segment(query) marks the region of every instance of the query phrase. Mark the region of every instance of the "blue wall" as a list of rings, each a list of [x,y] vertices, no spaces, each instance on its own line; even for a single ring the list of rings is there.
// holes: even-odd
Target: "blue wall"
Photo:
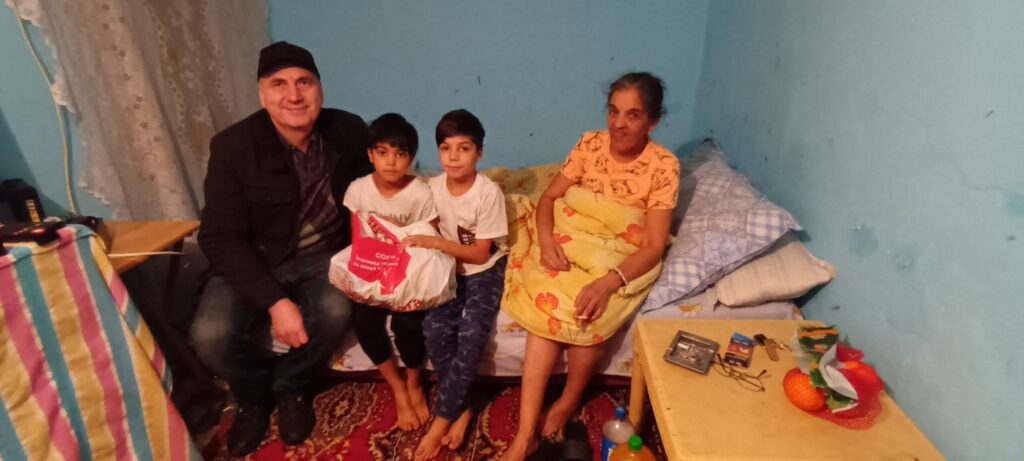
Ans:
[[[44,82],[28,49],[23,41],[14,12],[8,6],[0,6],[0,64],[0,103],[0,179],[19,177],[27,180],[39,190],[46,212],[51,215],[65,215],[69,207],[65,190],[63,148],[59,127],[49,90]],[[71,180],[76,184],[73,189],[80,213],[105,217],[109,217],[109,209],[89,194],[78,187],[76,174]],[[81,165],[83,146],[78,140],[72,119],[68,117],[69,144],[72,152],[72,163],[75,168]],[[51,52],[31,25],[27,25],[37,49],[45,63],[51,63]],[[6,210],[6,203],[0,206]]]
[[[316,56],[324,78],[327,103],[371,118],[390,110],[409,116],[423,138],[422,166],[438,166],[431,135],[437,119],[446,110],[463,106],[479,114],[489,132],[484,164],[517,166],[561,160],[582,131],[604,127],[604,89],[617,75],[629,70],[651,70],[667,80],[669,113],[655,137],[672,149],[708,134],[719,138],[735,163],[774,200],[791,210],[809,231],[809,248],[838,267],[839,277],[809,301],[807,316],[837,322],[854,345],[863,348],[885,377],[895,398],[939,448],[952,459],[1019,459],[1024,450],[1024,371],[1017,332],[1023,330],[1024,268],[1024,64],[1024,6],[1015,0],[987,0],[970,4],[948,0],[817,2],[811,0],[653,1],[642,7],[613,0],[481,3],[464,0],[406,3],[395,0],[343,2],[271,0],[271,36],[307,46]],[[60,139],[49,96],[18,33],[12,11],[0,11],[0,176],[27,176],[39,185],[50,203],[64,205]],[[105,214],[105,208],[80,191],[77,196],[85,213]]]
[[[690,137],[703,46],[708,0],[659,0],[642,7],[611,0],[549,2],[538,0],[489,4],[455,0],[425,3],[362,0],[342,3],[325,1],[291,2],[272,0],[270,27],[274,40],[287,40],[306,46],[315,54],[324,79],[327,105],[351,110],[369,120],[385,112],[396,111],[408,117],[421,133],[421,166],[436,169],[438,162],[433,142],[433,126],[445,111],[463,106],[478,114],[488,131],[483,166],[521,166],[562,160],[583,131],[605,127],[603,110],[607,85],[624,71],[649,70],[666,80],[668,112],[654,138],[677,151]],[[51,215],[66,209],[60,136],[49,95],[19,34],[15,16],[9,8],[0,8],[0,79],[6,83],[0,86],[0,177],[28,177],[39,188]],[[76,197],[83,213],[109,216],[109,210],[76,185]],[[80,166],[83,149],[71,128],[74,166]],[[37,38],[37,48],[49,62],[49,49]]]
[[[971,3],[929,0],[836,2],[737,0],[711,3],[693,136],[717,136],[730,156],[763,192],[794,213],[809,232],[811,251],[836,265],[840,276],[810,300],[806,315],[838,324],[853,346],[862,347],[887,381],[893,396],[928,436],[951,459],[1020,459],[1024,452],[1024,365],[1019,338],[1024,327],[1024,170],[1024,3],[1008,0]]]
[[[487,131],[482,166],[519,166],[562,161],[583,131],[606,127],[604,110],[606,86],[627,70],[649,70],[664,79],[668,89],[667,114],[654,138],[673,150],[689,140],[702,52],[708,0],[661,0],[645,2],[643,9],[630,2],[607,0],[480,2],[461,0],[418,2],[360,0],[347,2],[316,1],[294,2],[271,0],[270,37],[303,45],[313,52],[324,81],[326,105],[350,110],[370,120],[385,112],[401,112],[416,126],[421,138],[420,166],[434,169],[439,165],[432,132],[437,121],[448,110],[464,107],[479,115]]]

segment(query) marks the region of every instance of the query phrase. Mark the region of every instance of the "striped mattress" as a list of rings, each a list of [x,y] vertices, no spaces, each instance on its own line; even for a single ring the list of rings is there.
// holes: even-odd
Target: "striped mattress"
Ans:
[[[0,257],[0,454],[2,460],[79,460],[100,459],[121,460],[148,459],[197,460],[201,459],[178,412],[168,398],[171,382],[168,367],[150,332],[129,297],[100,243],[86,227],[72,226],[61,229],[59,241],[43,246],[27,244],[9,248],[10,255]]]

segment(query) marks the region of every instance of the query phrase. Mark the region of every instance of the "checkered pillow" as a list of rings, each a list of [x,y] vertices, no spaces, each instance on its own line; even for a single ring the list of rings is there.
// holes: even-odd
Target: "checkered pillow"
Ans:
[[[712,142],[704,142],[690,162],[683,161],[684,170],[680,186],[680,202],[690,199],[683,213],[682,220],[675,242],[670,249],[661,274],[642,308],[645,313],[701,292],[735,269],[764,251],[789,230],[800,230],[800,226],[790,213],[767,200],[750,183],[747,178],[729,167],[721,150]]]

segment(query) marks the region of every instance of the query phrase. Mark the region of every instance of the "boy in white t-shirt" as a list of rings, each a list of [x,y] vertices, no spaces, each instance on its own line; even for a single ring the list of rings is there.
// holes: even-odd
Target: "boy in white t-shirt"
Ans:
[[[438,212],[441,237],[408,236],[402,245],[437,249],[454,257],[457,262],[457,288],[455,300],[427,312],[423,327],[428,353],[438,381],[434,420],[417,447],[414,455],[416,460],[433,459],[443,445],[454,451],[461,445],[473,414],[466,402],[470,387],[476,376],[480,358],[490,337],[503,294],[507,249],[505,242],[508,230],[504,195],[499,186],[476,170],[476,165],[483,153],[484,130],[478,118],[462,108],[445,114],[436,127],[435,136],[444,173],[429,180],[429,184]]]
[[[417,152],[418,142],[415,128],[398,114],[388,113],[377,118],[369,127],[369,140],[368,155],[375,172],[351,182],[344,197],[343,205],[354,213],[359,211],[368,212],[402,227],[420,221],[433,221],[438,217],[430,187],[407,172]],[[425,364],[425,342],[423,332],[424,311],[396,312],[383,308],[353,303],[352,314],[353,329],[362,348],[394,391],[399,427],[404,430],[419,429],[429,418],[429,407],[421,385],[421,370]],[[405,371],[401,370],[392,354],[391,342],[386,330],[387,319],[390,314],[395,345],[406,367]]]

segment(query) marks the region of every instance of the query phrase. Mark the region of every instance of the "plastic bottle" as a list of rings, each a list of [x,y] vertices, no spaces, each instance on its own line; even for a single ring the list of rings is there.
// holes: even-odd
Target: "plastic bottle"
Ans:
[[[615,408],[615,414],[613,419],[607,421],[603,426],[602,431],[601,460],[608,461],[611,453],[613,449],[621,444],[626,443],[635,432],[634,428],[629,420],[626,418],[627,414],[626,409],[620,406]]]
[[[609,457],[609,461],[630,461],[634,460],[643,461],[654,461],[657,459],[647,447],[643,446],[642,439],[636,435],[632,435],[629,439],[628,443],[624,443],[615,448]]]

